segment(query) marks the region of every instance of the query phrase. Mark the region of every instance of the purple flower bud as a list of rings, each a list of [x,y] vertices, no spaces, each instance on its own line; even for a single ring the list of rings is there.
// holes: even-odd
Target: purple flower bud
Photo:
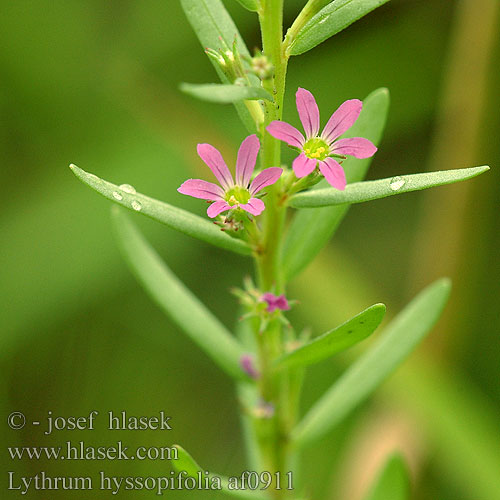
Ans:
[[[248,374],[251,378],[255,379],[259,378],[259,374],[254,365],[254,360],[252,355],[248,354],[243,354],[240,359],[240,365],[244,372]]]
[[[271,313],[277,309],[285,311],[290,309],[289,303],[284,294],[277,296],[269,292],[265,292],[261,297],[261,301],[266,302],[268,306],[266,310]]]

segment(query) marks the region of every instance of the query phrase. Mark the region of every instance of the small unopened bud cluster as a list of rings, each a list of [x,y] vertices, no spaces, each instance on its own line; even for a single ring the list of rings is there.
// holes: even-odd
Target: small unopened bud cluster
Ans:
[[[251,68],[254,74],[261,80],[268,80],[272,78],[274,73],[274,67],[267,57],[258,50],[255,55],[251,60]]]
[[[229,47],[222,37],[218,37],[221,43],[221,47],[217,50],[210,48],[205,49],[206,54],[219,66],[231,83],[235,83],[238,79],[242,79],[244,83],[247,81],[246,74],[237,45],[237,40],[235,39],[231,47]]]
[[[256,75],[262,81],[272,79],[274,72],[274,67],[267,57],[257,50],[253,58],[245,55],[241,55],[238,49],[236,38],[230,48],[222,37],[218,37],[221,43],[221,47],[216,50],[212,48],[206,48],[205,51],[208,57],[212,59],[220,68],[231,83],[238,85],[249,85],[249,76],[255,78]]]

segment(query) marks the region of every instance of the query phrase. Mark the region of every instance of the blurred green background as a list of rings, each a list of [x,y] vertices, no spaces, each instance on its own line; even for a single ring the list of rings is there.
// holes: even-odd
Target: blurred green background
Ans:
[[[194,152],[197,142],[212,142],[232,163],[238,144],[246,134],[232,107],[197,102],[177,91],[179,82],[214,82],[216,76],[185,19],[179,3],[173,0],[34,0],[13,2],[2,0],[0,22],[0,149],[3,177],[1,276],[3,414],[22,410],[30,420],[42,419],[50,409],[55,415],[87,415],[91,409],[146,415],[164,410],[172,416],[173,432],[111,433],[101,424],[96,430],[45,436],[35,426],[14,432],[2,423],[5,445],[57,445],[69,439],[109,445],[121,438],[130,446],[183,444],[203,466],[223,474],[240,474],[246,467],[233,384],[150,301],[123,263],[110,230],[109,203],[80,183],[67,167],[70,162],[118,184],[128,182],[142,192],[203,215],[205,204],[175,192],[185,177],[206,177],[208,172]],[[301,302],[292,314],[297,325],[311,325],[316,335],[376,302],[386,302],[390,318],[423,287],[439,276],[450,275],[455,285],[446,313],[425,344],[374,396],[306,456],[304,476],[313,499],[357,500],[388,451],[400,448],[411,465],[416,500],[493,500],[500,497],[500,308],[498,250],[500,243],[498,216],[500,97],[498,3],[494,0],[394,0],[311,52],[291,60],[284,119],[299,124],[293,100],[298,85],[314,92],[325,119],[345,98],[363,98],[377,87],[389,87],[392,106],[385,137],[370,170],[369,178],[486,164],[493,170],[466,183],[354,206],[330,245],[293,284],[289,295]],[[176,233],[142,217],[133,217],[174,271],[227,326],[235,324],[237,303],[227,290],[252,270],[250,262]],[[2,452],[3,470],[30,477],[43,469],[50,475],[93,475],[104,469],[108,475],[159,476],[171,470],[167,462],[98,462],[12,461]],[[304,408],[311,404],[342,370],[349,356],[326,362],[312,370],[306,382]],[[250,49],[260,45],[256,17],[231,0],[225,1]],[[219,498],[207,492],[166,492],[168,498]],[[290,25],[304,1],[286,0],[286,25]],[[121,492],[119,498],[143,498],[154,493]],[[102,498],[109,493],[93,491],[79,498]],[[27,498],[48,498],[44,491],[34,491]],[[50,498],[68,498],[69,493],[55,491]]]

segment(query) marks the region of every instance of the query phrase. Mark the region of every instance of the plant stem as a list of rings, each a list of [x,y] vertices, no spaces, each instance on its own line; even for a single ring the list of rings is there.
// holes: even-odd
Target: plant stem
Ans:
[[[291,498],[291,492],[285,488],[285,475],[290,466],[289,445],[289,436],[295,421],[295,406],[297,385],[290,382],[288,373],[275,373],[272,368],[274,360],[284,352],[283,325],[279,318],[274,318],[263,333],[256,332],[258,346],[259,366],[261,376],[258,387],[260,398],[265,402],[273,405],[274,413],[271,418],[254,419],[255,429],[263,465],[267,471],[274,473],[279,472],[282,479],[281,489],[272,488],[268,491],[273,499]],[[262,145],[261,158],[263,167],[280,166],[280,142],[267,133],[265,129],[272,121],[281,119],[288,57],[283,50],[283,0],[264,0],[259,14],[264,54],[272,63],[274,70],[272,78],[263,81],[263,86],[274,98],[273,102],[266,101],[264,105],[264,122],[262,128]],[[262,239],[256,261],[260,291],[272,291],[277,294],[283,293],[285,286],[282,275],[281,264],[282,240],[287,206],[282,202],[283,184],[281,180],[268,188],[268,193],[265,199],[266,207],[264,214]]]
[[[280,143],[264,130],[274,120],[281,120],[288,57],[284,54],[282,43],[283,31],[283,0],[265,0],[259,14],[261,29],[264,55],[269,58],[274,67],[273,77],[263,82],[264,88],[269,91],[274,98],[273,102],[266,101],[264,111],[264,121],[261,158],[263,167],[280,166]],[[285,209],[280,203],[281,183],[277,183],[269,188],[266,200],[266,208],[264,222],[263,252],[259,260],[261,287],[267,291],[276,286],[276,292],[279,293],[284,289],[279,270],[280,265],[281,243],[285,214]]]

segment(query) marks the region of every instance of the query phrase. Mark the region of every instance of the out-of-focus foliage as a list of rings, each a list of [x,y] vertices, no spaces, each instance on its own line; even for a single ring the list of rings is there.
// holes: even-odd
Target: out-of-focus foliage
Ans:
[[[2,77],[0,135],[3,181],[1,270],[3,411],[21,410],[34,420],[47,414],[84,415],[97,408],[103,418],[109,409],[144,416],[163,409],[172,415],[174,427],[166,441],[183,443],[199,461],[226,475],[239,473],[245,468],[234,387],[146,296],[126,269],[111,233],[108,202],[81,185],[66,167],[72,162],[103,177],[134,185],[139,191],[203,216],[204,207],[175,191],[181,183],[204,169],[194,150],[198,142],[214,143],[229,160],[247,132],[236,118],[234,108],[196,101],[178,91],[178,83],[216,81],[214,71],[186,21],[179,2],[166,1],[35,0],[27,2],[3,2],[0,20],[0,69]],[[396,373],[382,393],[429,429],[414,495],[417,500],[491,500],[500,487],[495,466],[500,412],[499,270],[498,261],[499,145],[495,135],[500,123],[499,73],[491,64],[480,146],[472,164],[492,164],[492,171],[470,182],[470,196],[441,208],[455,222],[459,204],[467,204],[457,222],[468,235],[447,255],[435,254],[437,268],[453,259],[457,263],[449,310],[455,321],[445,320],[420,352],[426,364],[411,363],[411,391],[405,390],[405,370]],[[393,0],[315,49],[291,60],[284,119],[298,126],[293,94],[298,85],[313,91],[326,115],[348,98],[362,98],[381,85],[391,90],[391,107],[386,134],[367,176],[374,179],[426,170],[438,103],[456,2],[435,0],[425,2]],[[341,225],[329,249],[299,277],[290,295],[300,300],[294,311],[294,321],[319,333],[351,317],[368,304],[383,301],[393,317],[414,293],[408,279],[417,235],[428,234],[418,221],[424,198],[418,193],[353,207]],[[137,223],[175,272],[230,329],[236,321],[237,304],[227,291],[251,270],[247,261],[137,216]],[[376,405],[367,404],[325,438],[324,445],[309,452],[304,462],[314,498],[333,498],[338,487],[339,467],[354,433]],[[104,469],[111,475],[163,475],[168,468],[163,462],[137,461],[124,463],[80,462],[77,471],[83,476]],[[335,360],[315,366],[306,382],[304,408],[309,407],[344,368]],[[155,432],[110,434],[102,424],[84,439],[96,445],[122,439],[131,445],[167,445]],[[70,431],[47,437],[35,427],[16,432],[4,429],[6,444],[55,445],[75,437]],[[3,455],[2,466],[28,475],[44,469],[50,475],[74,475],[74,463],[47,461],[13,463]],[[259,44],[255,15],[229,0],[225,1],[250,49]],[[428,363],[440,373],[454,374],[441,392],[440,379],[418,376]],[[303,2],[289,0],[286,21],[290,25]],[[439,277],[420,269],[419,288]],[[141,492],[124,492],[120,498],[142,498]],[[456,410],[473,404],[477,410],[469,415]],[[472,454],[488,467],[473,469]],[[184,498],[191,493],[169,492],[169,498]],[[67,498],[67,492],[51,492],[52,498]],[[197,499],[213,498],[212,494],[197,491]],[[44,499],[44,492],[34,492],[31,498]],[[464,162],[446,168],[471,166]],[[494,56],[500,55],[498,38]],[[294,156],[285,151],[286,162]]]
[[[377,479],[377,481],[369,495],[367,496],[366,500],[405,500],[409,498],[409,487],[408,472],[403,458],[397,455],[390,457]]]

